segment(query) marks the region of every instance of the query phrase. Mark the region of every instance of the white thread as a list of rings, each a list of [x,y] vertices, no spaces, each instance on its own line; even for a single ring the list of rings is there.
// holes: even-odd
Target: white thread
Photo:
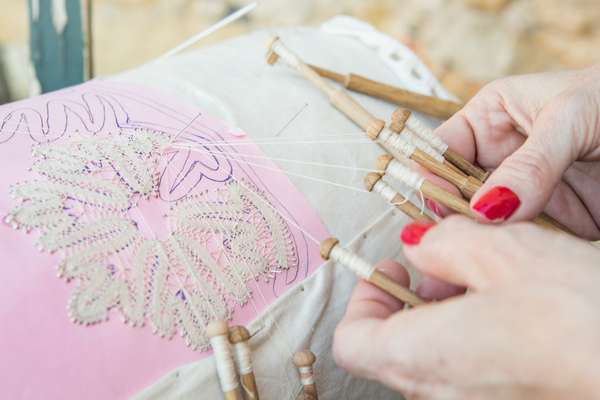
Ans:
[[[234,345],[234,353],[240,375],[245,375],[253,372],[253,369],[251,359],[251,353],[250,348],[247,342],[243,341],[244,342],[239,342]]]
[[[223,392],[228,392],[235,389],[239,386],[237,375],[229,341],[226,335],[210,337],[210,342],[213,350],[218,374]]]
[[[411,142],[413,144],[418,148],[442,164],[444,161],[444,157],[426,141],[419,137],[409,130],[405,128],[399,135],[405,137],[407,141]]]
[[[375,192],[380,194],[384,199],[390,203],[392,203],[397,193],[391,186],[381,180],[380,180],[375,183],[373,189]]]
[[[403,136],[396,133],[385,127],[381,132],[379,136],[379,140],[383,143],[389,145],[393,149],[400,152],[409,158],[413,155],[416,149],[415,145],[409,141]]]
[[[331,185],[363,193],[369,193],[367,190],[334,182],[324,179],[284,170],[269,167],[261,164],[255,163],[242,159],[231,156],[225,156],[223,157],[229,160],[234,161],[256,167],[280,173],[280,172],[284,172],[288,175],[306,179]],[[207,150],[191,146],[186,148],[186,150],[201,152],[207,152]]]
[[[301,375],[301,382],[304,386],[309,385],[315,384],[313,372],[313,368],[309,366],[305,366],[307,367],[299,367],[298,369]]]
[[[447,151],[448,145],[438,136],[434,134],[432,130],[411,114],[406,123],[407,127],[419,137],[426,141],[436,150],[443,155]]]
[[[355,167],[351,166],[337,164],[333,164],[300,160],[265,156],[250,154],[236,152],[235,155],[239,157],[246,157],[258,159],[264,159],[273,161],[277,161],[316,166],[331,168],[347,169],[348,170],[370,172],[378,172],[377,170],[370,168]],[[210,150],[206,149],[202,150],[198,149],[193,145],[183,144],[176,144],[171,145],[172,148],[179,149],[195,150],[204,152],[208,154],[230,155],[231,153],[224,151]]]
[[[358,276],[363,279],[368,280],[371,276],[375,269],[375,267],[354,253],[338,245],[337,245],[331,250],[330,257],[334,260],[345,266],[354,272]]]
[[[421,187],[425,180],[421,175],[411,170],[405,166],[393,159],[388,165],[386,170],[390,175],[404,183],[412,189],[420,191]]]
[[[300,59],[294,53],[288,49],[278,40],[273,43],[271,47],[273,51],[283,59],[286,63],[295,68],[299,67],[301,63]]]

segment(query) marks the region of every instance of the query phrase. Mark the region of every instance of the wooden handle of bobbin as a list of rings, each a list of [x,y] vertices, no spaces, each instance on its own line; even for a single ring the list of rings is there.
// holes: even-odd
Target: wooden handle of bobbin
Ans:
[[[309,350],[303,350],[294,354],[293,361],[295,365],[298,369],[300,374],[300,378],[303,386],[303,400],[318,400],[318,395],[316,385],[314,379],[314,373],[313,366],[316,360],[316,356]]]
[[[312,65],[310,66],[323,77],[336,81],[344,85],[348,89],[359,92],[391,102],[438,118],[447,119],[463,107],[460,103],[444,100],[431,96],[424,95],[380,82],[356,74],[352,74],[345,75],[319,67]]]
[[[461,155],[455,151],[450,148],[448,148],[444,154],[444,156],[447,160],[453,164],[466,174],[472,176],[476,179],[482,182],[486,181],[490,174],[490,172],[482,169],[474,165],[468,161]]]
[[[412,306],[417,306],[426,302],[409,289],[402,286],[377,269],[374,268],[370,275],[366,280],[370,283],[384,291],[395,298],[403,302]],[[333,251],[335,247],[339,246],[339,240],[335,238],[329,238],[320,243],[320,255],[325,260],[329,260],[332,255],[334,255]],[[348,250],[342,249],[343,251],[348,252]]]
[[[385,122],[379,120],[369,113],[366,109],[350,96],[346,90],[342,88],[336,88],[324,79],[309,65],[303,62],[300,58],[285,47],[278,37],[274,37],[268,44],[267,63],[273,65],[279,58],[293,57],[295,65],[291,65],[316,87],[328,96],[331,103],[333,105],[350,119],[367,132],[369,136],[377,136],[385,125]]]
[[[229,332],[229,339],[233,346],[236,353],[241,384],[245,399],[248,400],[259,400],[259,394],[250,358],[250,350],[249,345],[250,333],[244,326],[238,325],[230,327]]]

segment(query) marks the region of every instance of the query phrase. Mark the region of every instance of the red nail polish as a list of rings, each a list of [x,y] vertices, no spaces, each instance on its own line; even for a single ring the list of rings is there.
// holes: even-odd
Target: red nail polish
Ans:
[[[411,245],[415,245],[419,244],[422,238],[428,230],[434,226],[434,223],[422,223],[416,222],[408,225],[404,228],[401,234],[401,239],[404,244]]]
[[[432,200],[428,199],[426,199],[425,202],[426,206],[435,214],[440,217],[443,217],[440,206],[439,207],[438,203]]]
[[[517,195],[511,190],[508,188],[499,186],[491,189],[485,194],[474,204],[473,209],[483,215],[489,220],[493,221],[504,220],[508,219],[518,208],[520,206],[521,202]]]

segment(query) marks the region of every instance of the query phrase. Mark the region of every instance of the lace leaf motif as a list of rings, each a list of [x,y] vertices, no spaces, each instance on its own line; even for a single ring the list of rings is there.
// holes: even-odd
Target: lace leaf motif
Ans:
[[[172,205],[168,217],[173,226],[164,240],[145,237],[130,214],[141,197],[159,202],[157,192],[160,184],[156,168],[169,138],[160,133],[141,130],[108,138],[89,137],[58,144],[46,144],[35,147],[33,171],[41,178],[17,184],[11,188],[11,193],[18,202],[6,219],[15,229],[39,230],[38,246],[43,251],[60,252],[59,277],[78,282],[69,300],[68,311],[74,323],[93,324],[108,319],[110,310],[117,307],[125,321],[137,327],[150,322],[154,332],[162,337],[171,337],[178,331],[190,347],[204,349],[208,343],[203,329],[212,318],[230,318],[235,305],[244,305],[253,296],[246,282],[287,268],[297,262],[298,256],[289,227],[267,202],[267,197],[249,182],[231,180],[216,190],[188,196]]]

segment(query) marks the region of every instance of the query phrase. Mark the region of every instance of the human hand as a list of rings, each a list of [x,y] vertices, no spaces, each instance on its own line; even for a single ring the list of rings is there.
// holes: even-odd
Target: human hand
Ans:
[[[406,256],[423,274],[471,289],[467,295],[402,311],[400,302],[365,282],[360,282],[336,331],[334,341],[334,355],[338,364],[353,374],[380,381],[414,399],[467,399],[471,398],[514,399],[595,398],[600,392],[600,370],[597,363],[600,358],[600,264],[600,251],[588,243],[564,234],[547,231],[527,223],[500,226],[480,225],[461,216],[451,216],[426,232],[409,224],[402,237],[412,239],[405,249]],[[378,264],[390,277],[408,285],[407,272],[392,261]],[[476,241],[477,245],[465,246]]]
[[[510,77],[493,82],[480,91],[465,107],[436,130],[449,146],[470,160],[493,172],[487,181],[471,200],[471,207],[485,220],[506,220],[515,221],[532,219],[543,211],[570,228],[581,237],[592,239],[600,237],[600,139],[600,65],[586,70]],[[442,215],[448,214],[448,210],[430,202],[430,208]]]

